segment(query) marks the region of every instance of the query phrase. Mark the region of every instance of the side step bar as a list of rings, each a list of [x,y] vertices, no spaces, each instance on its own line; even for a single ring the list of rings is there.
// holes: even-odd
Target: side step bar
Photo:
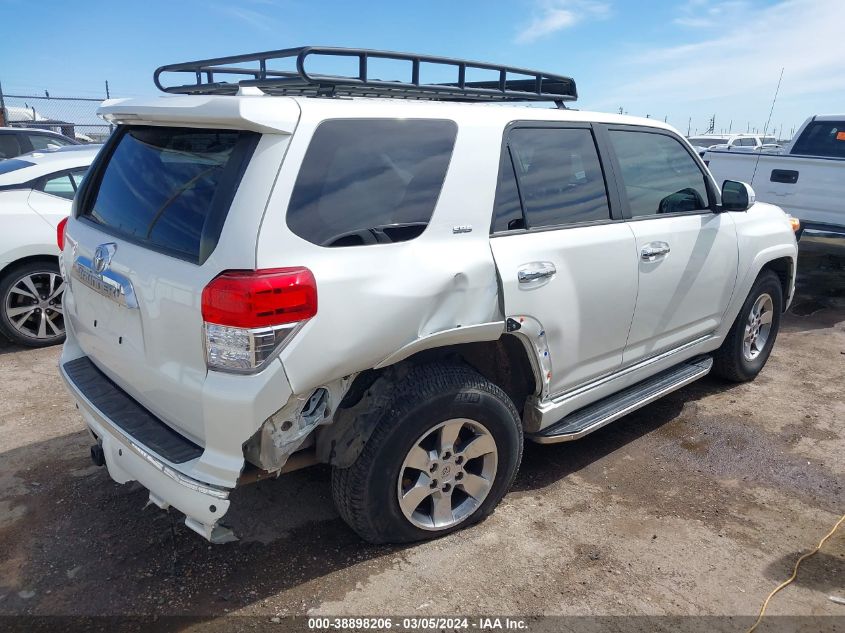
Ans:
[[[712,368],[713,360],[711,356],[702,356],[685,362],[666,370],[623,390],[576,411],[537,433],[526,436],[531,440],[543,444],[571,441],[578,439],[708,374]]]

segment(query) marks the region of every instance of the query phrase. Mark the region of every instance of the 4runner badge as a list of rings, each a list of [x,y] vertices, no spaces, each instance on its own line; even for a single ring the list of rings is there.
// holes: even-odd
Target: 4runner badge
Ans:
[[[71,277],[103,296],[108,298],[127,308],[139,308],[132,283],[129,278],[110,269],[110,265],[117,246],[113,243],[106,243],[97,247],[92,257],[77,256],[74,260],[71,270]]]

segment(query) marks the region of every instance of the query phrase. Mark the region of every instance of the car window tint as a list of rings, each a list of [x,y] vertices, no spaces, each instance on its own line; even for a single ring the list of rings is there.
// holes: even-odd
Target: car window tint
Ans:
[[[78,189],[83,181],[88,171],[89,167],[80,168],[71,170],[70,174],[74,182],[75,187]]]
[[[338,247],[404,241],[415,238],[424,231],[432,215],[443,184],[457,133],[455,122],[442,120],[380,119],[327,120],[316,129],[302,163],[291,197],[287,213],[287,224],[295,234],[317,245]]]
[[[32,166],[36,164],[22,159],[15,158],[0,161],[0,175],[9,173]]]
[[[506,146],[502,152],[493,214],[492,233],[526,228],[512,161],[509,150]]]
[[[619,162],[632,216],[637,217],[669,213],[700,211],[709,207],[706,183],[703,173],[696,162],[679,141],[665,134],[624,130],[610,130],[610,137]]]
[[[75,192],[75,186],[68,173],[57,176],[48,178],[40,189],[46,193],[68,199],[73,199]]]
[[[19,141],[16,134],[0,134],[0,159],[6,159],[18,156],[22,153]]]
[[[49,135],[37,134],[35,135],[30,135],[28,136],[34,151],[66,146],[72,144],[65,140],[59,137]]]
[[[797,140],[791,153],[798,154],[841,158],[845,158],[845,120],[841,121],[818,121],[811,123]]]
[[[594,140],[590,130],[582,128],[518,128],[511,131],[509,138],[509,145],[522,196],[528,228],[547,227],[587,221],[607,220],[610,216],[606,187]]]
[[[247,161],[259,137],[257,133],[237,130],[167,127],[129,126],[123,128],[92,190],[86,194],[79,216],[106,228],[110,232],[147,247],[196,263],[203,263],[215,247]]]

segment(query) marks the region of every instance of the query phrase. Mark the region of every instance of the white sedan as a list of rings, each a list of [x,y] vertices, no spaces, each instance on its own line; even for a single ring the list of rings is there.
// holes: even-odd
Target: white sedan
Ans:
[[[0,233],[0,332],[16,343],[37,347],[63,342],[65,330],[62,302],[64,284],[59,273],[57,237],[57,224],[69,215],[74,195],[101,145],[75,145],[55,150],[31,153],[0,162],[0,226],[5,227]]]

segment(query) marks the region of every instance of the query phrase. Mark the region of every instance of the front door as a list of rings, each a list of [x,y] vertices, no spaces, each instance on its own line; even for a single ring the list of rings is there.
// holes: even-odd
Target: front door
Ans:
[[[591,126],[532,123],[511,127],[503,150],[492,231],[491,245],[502,283],[505,315],[511,319],[509,325],[530,340],[540,357],[544,380],[544,395],[555,395],[619,369],[633,313],[637,290],[637,258],[631,226],[623,222],[614,191],[609,197],[605,174]]]
[[[719,326],[735,286],[738,261],[736,230],[731,214],[715,214],[713,186],[698,161],[683,143],[671,132],[653,129],[619,127],[609,129],[610,143],[614,150],[628,223],[635,237],[638,262],[639,291],[627,346],[624,355],[624,364],[629,365],[707,336]]]

